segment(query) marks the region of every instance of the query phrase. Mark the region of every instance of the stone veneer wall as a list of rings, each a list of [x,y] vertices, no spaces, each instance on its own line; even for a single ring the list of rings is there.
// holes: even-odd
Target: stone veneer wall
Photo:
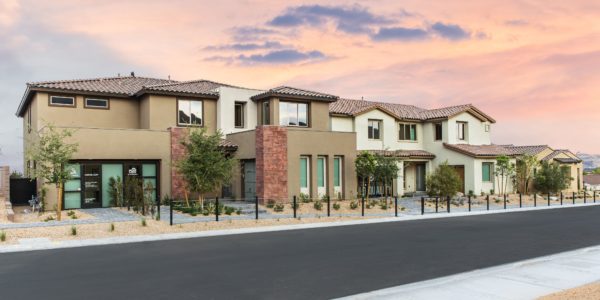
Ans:
[[[176,171],[175,163],[184,156],[186,150],[185,149],[184,145],[181,144],[182,139],[189,134],[189,128],[169,128],[171,141],[171,198],[183,198],[185,194],[185,182],[182,176]]]
[[[260,202],[263,203],[268,200],[274,200],[279,202],[288,200],[287,158],[287,128],[278,126],[259,126],[256,130],[256,194],[259,198]]]
[[[10,168],[7,166],[0,166],[0,198],[4,198],[4,199],[8,200],[10,196]]]

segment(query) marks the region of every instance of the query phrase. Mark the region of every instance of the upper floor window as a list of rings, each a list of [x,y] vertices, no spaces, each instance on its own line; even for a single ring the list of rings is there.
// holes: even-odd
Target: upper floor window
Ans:
[[[279,106],[280,126],[291,126],[308,127],[308,103],[284,102],[280,102]]]
[[[416,141],[417,139],[417,129],[416,124],[401,124],[403,123],[399,124],[399,140],[404,141]]]
[[[268,101],[264,101],[262,104],[262,124],[265,125],[270,125],[270,102]]]
[[[368,120],[368,138],[370,139],[379,140],[380,138],[381,132],[380,127],[381,129],[381,120]]]
[[[75,107],[75,98],[70,96],[50,96],[49,103],[52,106],[62,106]]]
[[[436,123],[435,125],[434,123],[435,135],[435,141],[441,141],[443,138],[443,130],[442,123]]]
[[[178,112],[178,125],[189,126],[203,126],[203,105],[202,101],[198,100],[177,100]]]
[[[96,98],[85,98],[84,103],[84,107],[87,108],[109,109],[109,101],[108,99]]]
[[[467,122],[457,122],[457,136],[458,140],[462,140],[462,141],[466,140],[467,128]]]
[[[235,108],[234,112],[235,116],[234,125],[236,128],[242,128],[245,126],[244,125],[245,103],[235,103]]]
[[[484,124],[484,128],[485,132],[490,132],[490,124]]]

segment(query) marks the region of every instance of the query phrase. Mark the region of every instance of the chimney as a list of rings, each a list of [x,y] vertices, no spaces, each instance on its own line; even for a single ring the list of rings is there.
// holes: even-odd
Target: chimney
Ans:
[[[132,71],[130,75],[132,76],[130,77],[135,77],[135,73]]]

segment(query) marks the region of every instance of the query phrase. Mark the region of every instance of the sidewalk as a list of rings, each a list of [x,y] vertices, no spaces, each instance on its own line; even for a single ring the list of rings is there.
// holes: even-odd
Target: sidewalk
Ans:
[[[600,280],[600,245],[538,258],[449,276],[380,290],[346,297],[339,299],[459,299],[463,300],[498,299],[535,299],[542,296],[588,284]]]

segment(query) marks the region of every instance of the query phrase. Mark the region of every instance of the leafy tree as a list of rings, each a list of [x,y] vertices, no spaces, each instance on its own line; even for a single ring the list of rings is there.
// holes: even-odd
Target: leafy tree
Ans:
[[[596,168],[591,172],[594,174],[600,174],[600,167]]]
[[[510,163],[510,157],[503,155],[497,158],[496,167],[496,173],[500,181],[499,185],[500,189],[500,194],[505,194],[507,189],[508,184],[515,174],[515,169],[516,169],[515,165]]]
[[[534,185],[535,189],[545,194],[556,193],[567,188],[570,184],[570,181],[574,179],[569,175],[569,169],[562,168],[559,164],[553,163],[549,163],[545,161],[541,163],[541,167],[538,171],[534,179]]]
[[[120,176],[115,177],[110,177],[109,180],[109,197],[113,206],[121,207],[124,206],[123,191],[123,183]]]
[[[527,194],[529,191],[529,187],[533,180],[533,174],[535,169],[539,166],[539,162],[535,156],[526,154],[526,155],[521,156],[517,159],[516,172],[516,180],[519,192]]]
[[[361,184],[365,184],[364,183],[366,179],[367,184],[366,197],[368,201],[370,187],[370,183],[371,179],[375,174],[376,167],[377,163],[376,157],[371,153],[366,151],[362,151],[355,160],[355,168],[357,176],[361,179]]]
[[[398,160],[396,157],[380,155],[381,154],[376,154],[375,157],[376,161],[375,174],[375,178],[380,179],[383,183],[384,195],[387,199],[388,194],[387,193],[387,186],[392,184],[394,178],[396,178],[399,171],[399,168],[397,164]]]
[[[460,177],[454,167],[448,165],[447,160],[436,168],[433,173],[427,176],[426,184],[427,192],[429,196],[453,197],[455,195],[462,189],[462,182]]]
[[[67,143],[68,139],[72,136],[73,132],[67,129],[61,130],[56,128],[52,125],[47,125],[46,129],[41,132],[26,153],[27,159],[36,162],[36,167],[32,171],[33,176],[47,184],[54,184],[57,189],[57,220],[61,221],[62,199],[64,183],[71,178],[71,170],[66,167],[73,155],[78,150],[78,144],[74,143]]]
[[[223,185],[229,183],[232,177],[235,160],[219,146],[222,134],[219,130],[215,134],[209,135],[203,127],[202,129],[191,130],[189,137],[180,142],[184,145],[186,151],[184,157],[175,163],[178,171],[186,182],[189,189],[194,192],[198,193],[198,197],[202,207],[204,207],[204,194],[217,191]]]
[[[21,173],[15,170],[13,170],[10,175],[10,178],[13,179],[17,179],[24,178],[24,175]]]

